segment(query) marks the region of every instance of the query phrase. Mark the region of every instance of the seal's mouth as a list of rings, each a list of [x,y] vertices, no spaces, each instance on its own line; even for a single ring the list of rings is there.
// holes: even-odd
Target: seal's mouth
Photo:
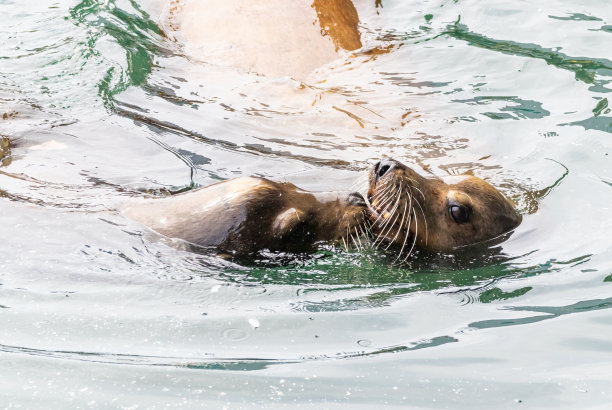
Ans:
[[[415,233],[414,224],[410,220],[417,217],[414,215],[411,216],[407,214],[403,215],[400,210],[391,208],[373,195],[368,195],[368,214],[371,225],[378,232],[377,235],[379,240],[386,242],[391,242],[395,243],[399,240],[401,242],[405,240],[407,235],[412,238]],[[398,200],[401,201],[400,197]]]
[[[368,210],[372,217],[379,219],[389,219],[392,215],[386,207],[380,206],[382,205],[380,200],[372,195],[368,195],[367,200],[368,198],[367,204]]]

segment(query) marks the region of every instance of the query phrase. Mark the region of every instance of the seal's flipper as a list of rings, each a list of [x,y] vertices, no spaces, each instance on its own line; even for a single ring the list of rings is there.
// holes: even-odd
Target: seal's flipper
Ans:
[[[289,233],[293,231],[298,225],[306,220],[306,215],[303,211],[293,208],[289,208],[277,216],[273,224],[272,229],[273,235],[276,237],[281,238],[285,236]]]

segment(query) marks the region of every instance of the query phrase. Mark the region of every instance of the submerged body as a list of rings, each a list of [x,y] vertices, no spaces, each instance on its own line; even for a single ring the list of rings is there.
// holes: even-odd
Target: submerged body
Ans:
[[[243,255],[266,249],[274,251],[298,251],[310,249],[316,242],[340,240],[346,237],[364,221],[367,207],[361,195],[344,192],[314,193],[301,190],[292,184],[275,182],[263,178],[241,177],[185,193],[166,198],[148,200],[125,209],[124,214],[157,232],[168,237],[180,239],[204,248],[213,248],[222,252]]]
[[[220,2],[211,0],[172,0],[161,18],[162,26],[166,28],[167,34],[176,39],[188,56],[206,62],[223,65],[270,76],[290,76],[303,80],[315,69],[338,58],[341,50],[356,50],[362,45],[358,28],[358,14],[351,0],[265,0],[225,0]]]
[[[483,180],[473,176],[467,176],[456,184],[448,184],[437,178],[425,178],[406,166],[392,159],[385,159],[374,166],[370,173],[368,194],[372,227],[378,241],[401,247],[400,254],[409,254],[414,247],[435,251],[448,251],[456,248],[481,242],[497,237],[517,227],[521,221],[521,216],[514,208],[511,202],[492,186]]]

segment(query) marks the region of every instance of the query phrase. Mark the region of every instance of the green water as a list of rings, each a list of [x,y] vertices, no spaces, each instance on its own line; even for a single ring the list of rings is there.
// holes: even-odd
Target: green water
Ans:
[[[612,90],[612,9],[606,1],[569,2],[383,1],[383,9],[356,0],[365,49],[322,68],[305,86],[290,78],[268,78],[190,59],[157,26],[164,1],[101,0],[44,2],[0,1],[2,42],[0,46],[0,134],[13,140],[11,155],[0,171],[0,408],[379,408],[607,408],[612,394],[612,239],[612,115],[609,101]],[[245,174],[290,181],[307,189],[347,188],[359,180],[370,165],[386,154],[441,178],[471,172],[488,180],[515,200],[525,216],[522,224],[506,241],[450,255],[416,254],[403,266],[393,264],[394,256],[371,250],[348,252],[330,247],[313,254],[257,264],[239,264],[178,249],[120,215],[116,208],[143,195],[191,188]],[[390,46],[391,53],[373,56],[368,49]]]

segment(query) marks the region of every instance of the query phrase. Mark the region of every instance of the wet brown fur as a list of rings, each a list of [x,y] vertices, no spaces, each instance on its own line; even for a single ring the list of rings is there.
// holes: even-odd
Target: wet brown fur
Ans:
[[[277,251],[298,251],[311,249],[316,242],[347,239],[353,229],[364,221],[366,213],[366,205],[353,205],[348,202],[348,192],[313,193],[301,190],[291,183],[280,183],[261,178],[243,177],[211,185],[207,187],[166,198],[148,200],[123,210],[127,216],[170,238],[177,238],[202,247],[211,247],[223,252],[243,255],[266,249]]]
[[[469,176],[455,184],[447,184],[439,178],[425,178],[403,164],[398,163],[397,167],[376,181],[374,168],[370,173],[368,197],[372,210],[371,215],[372,229],[377,237],[377,242],[401,246],[401,253],[408,254],[414,247],[436,251],[447,251],[455,248],[489,240],[513,229],[521,223],[521,217],[509,200],[488,183],[474,176]],[[459,224],[450,216],[449,207],[452,203],[469,208],[469,220]]]

